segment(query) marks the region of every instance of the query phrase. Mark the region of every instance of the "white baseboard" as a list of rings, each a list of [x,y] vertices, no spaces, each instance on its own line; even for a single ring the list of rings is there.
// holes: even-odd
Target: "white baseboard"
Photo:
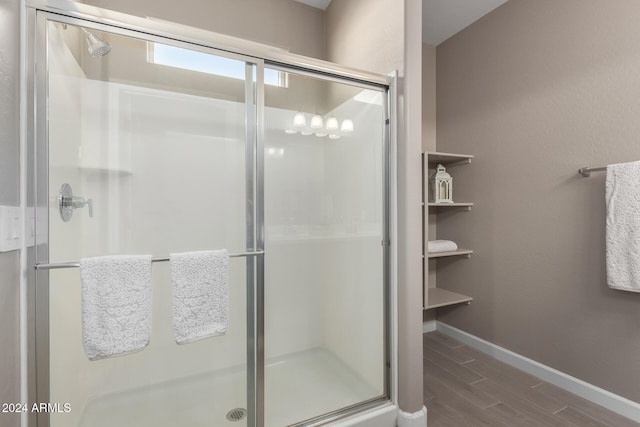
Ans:
[[[640,404],[571,376],[545,365],[501,347],[439,321],[433,321],[436,325],[436,330],[516,368],[526,372],[554,385],[640,423]],[[426,329],[429,322],[426,322],[422,329]]]
[[[423,322],[423,333],[427,333],[436,331],[437,329],[437,322],[436,320],[433,320],[429,321]]]
[[[421,410],[417,412],[413,413],[407,413],[401,410],[398,411],[397,423],[397,427],[427,427],[427,409],[424,405]]]

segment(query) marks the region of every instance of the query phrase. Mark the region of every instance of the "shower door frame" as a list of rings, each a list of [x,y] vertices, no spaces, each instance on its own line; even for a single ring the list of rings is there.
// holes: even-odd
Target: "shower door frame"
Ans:
[[[395,185],[396,75],[386,76],[343,67],[324,61],[292,54],[257,43],[176,24],[159,22],[63,0],[27,0],[26,9],[26,116],[26,203],[35,212],[26,222],[31,221],[35,238],[26,248],[27,318],[27,396],[29,407],[34,403],[49,402],[49,268],[37,268],[41,264],[47,264],[49,257],[48,223],[49,207],[47,108],[46,78],[48,72],[46,50],[46,22],[51,18],[55,21],[176,46],[241,60],[250,65],[246,67],[245,94],[253,94],[254,99],[245,99],[248,121],[246,131],[246,177],[247,251],[262,252],[247,258],[247,404],[255,420],[248,419],[248,426],[264,427],[264,271],[265,266],[264,193],[264,66],[330,81],[377,89],[383,93],[384,126],[383,155],[383,251],[384,327],[384,395],[318,417],[299,425],[314,426],[387,405],[396,406],[396,355],[397,350],[395,297],[396,293]],[[48,412],[26,414],[29,427],[46,427],[50,425]],[[255,68],[256,75],[249,78]]]
[[[247,298],[246,305],[247,327],[246,331],[247,377],[246,389],[247,395],[248,423],[253,423],[260,418],[261,385],[257,377],[258,359],[256,325],[256,289],[262,286],[262,276],[256,274],[256,260],[264,256],[263,241],[259,242],[256,233],[256,225],[263,221],[257,214],[263,210],[256,196],[260,194],[259,187],[262,180],[257,162],[257,155],[262,149],[263,142],[256,130],[260,107],[258,94],[262,92],[263,62],[258,59],[183,40],[102,23],[85,18],[55,13],[45,10],[29,10],[29,19],[34,37],[33,54],[34,64],[47,64],[35,68],[35,77],[31,85],[33,89],[34,133],[32,140],[33,157],[29,164],[34,166],[34,171],[27,176],[33,177],[33,185],[27,188],[34,190],[29,199],[43,209],[36,209],[35,222],[36,234],[49,236],[49,224],[48,217],[51,213],[49,196],[48,121],[48,73],[47,24],[52,21],[93,30],[104,31],[124,37],[131,37],[150,42],[156,42],[245,62],[245,175],[246,201],[245,205],[246,239],[246,248],[240,251],[246,253],[246,286]],[[34,402],[50,402],[49,363],[49,270],[55,268],[77,267],[74,262],[53,265],[49,263],[49,237],[35,246],[32,257],[35,270],[33,286],[34,291],[35,349],[37,377]],[[37,427],[50,425],[49,416],[46,411],[35,414]]]
[[[395,332],[396,318],[395,305],[396,285],[395,281],[396,249],[396,233],[394,228],[396,207],[393,201],[392,193],[395,186],[395,141],[392,137],[397,130],[395,120],[390,119],[396,117],[395,90],[397,76],[394,72],[387,80],[387,84],[381,84],[368,81],[352,76],[340,75],[325,68],[319,70],[286,63],[275,60],[264,59],[264,64],[267,68],[334,83],[345,84],[371,90],[377,90],[382,93],[384,102],[382,102],[384,127],[382,164],[383,169],[382,180],[382,221],[383,227],[381,244],[383,256],[382,275],[384,298],[383,296],[384,323],[383,334],[385,371],[383,377],[383,395],[319,416],[307,422],[303,421],[293,426],[298,427],[312,427],[321,426],[359,412],[379,406],[386,401],[396,402],[396,384],[392,381],[397,378],[395,367],[395,351],[397,347]],[[255,317],[261,320],[258,326],[258,341],[264,340],[264,312]],[[264,285],[257,288],[258,310],[264,310]],[[263,363],[257,369],[264,369],[264,344],[259,346],[259,359]],[[258,272],[264,279],[264,265],[260,271],[260,263],[264,263],[264,257],[259,257],[258,262]],[[264,393],[264,371],[258,377]],[[264,232],[257,234],[262,237],[262,245],[264,249]],[[264,150],[260,150],[258,156],[264,156]],[[264,177],[264,171],[261,169],[259,176]],[[259,163],[260,167],[264,167],[264,163]],[[260,205],[264,210],[264,202]],[[264,220],[264,212],[260,213]],[[264,119],[258,121],[264,124]],[[264,227],[264,221],[260,224]]]

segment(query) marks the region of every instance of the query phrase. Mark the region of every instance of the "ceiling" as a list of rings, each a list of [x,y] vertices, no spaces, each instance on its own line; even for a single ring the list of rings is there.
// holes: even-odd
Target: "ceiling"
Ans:
[[[324,10],[327,8],[331,1],[332,0],[295,0],[297,1],[308,5],[314,7]]]
[[[508,0],[423,0],[423,26],[422,33],[423,42],[433,45],[437,45],[449,38],[507,1]]]
[[[423,42],[433,45],[439,44],[507,1],[508,0],[423,0],[423,23],[422,36]],[[332,0],[295,0],[303,3],[324,10],[327,8]]]

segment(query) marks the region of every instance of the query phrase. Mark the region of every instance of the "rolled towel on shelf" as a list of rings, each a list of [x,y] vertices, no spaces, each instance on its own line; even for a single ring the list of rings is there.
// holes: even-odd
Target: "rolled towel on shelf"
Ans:
[[[80,259],[81,296],[82,302],[82,337],[84,350],[89,359],[93,361],[140,351],[148,345],[151,333],[152,290],[151,281],[151,255],[115,255]]]
[[[606,192],[606,259],[607,283],[610,288],[635,292],[640,292],[640,236],[640,161],[609,165],[607,171],[605,188]]]
[[[458,249],[458,247],[456,243],[452,241],[448,240],[435,240],[431,241],[428,241],[428,253],[445,252],[454,251]]]
[[[184,344],[205,338],[225,334],[227,329],[228,321],[228,272],[229,254],[226,249],[219,250],[201,251],[170,254],[170,264],[172,288],[172,306],[173,330],[175,339],[178,344]]]

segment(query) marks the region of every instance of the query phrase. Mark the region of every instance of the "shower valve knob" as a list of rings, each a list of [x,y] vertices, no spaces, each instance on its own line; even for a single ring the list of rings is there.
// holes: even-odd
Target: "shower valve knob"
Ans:
[[[88,206],[89,213],[89,217],[93,217],[93,204],[92,199],[86,199],[83,197],[72,197],[72,201],[71,202],[74,209],[77,208],[81,208],[85,206],[85,205]]]
[[[61,188],[58,197],[58,205],[61,216],[64,222],[68,222],[73,215],[74,209],[88,206],[89,216],[93,218],[93,204],[92,199],[86,199],[83,197],[79,197],[73,196],[72,187],[66,183]]]

